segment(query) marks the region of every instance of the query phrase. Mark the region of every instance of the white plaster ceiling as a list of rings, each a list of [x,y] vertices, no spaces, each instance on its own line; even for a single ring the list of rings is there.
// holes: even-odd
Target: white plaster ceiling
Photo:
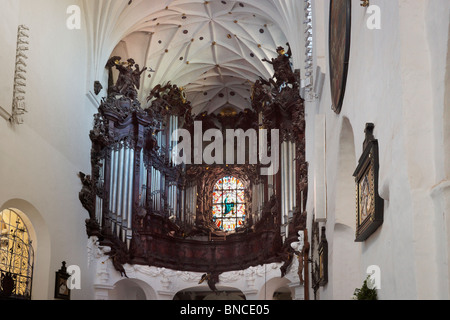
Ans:
[[[169,82],[185,88],[188,100],[192,102],[194,115],[206,111],[210,113],[217,112],[228,107],[232,107],[239,111],[250,107],[251,84],[260,76],[267,79],[273,75],[272,65],[262,61],[263,57],[270,59],[277,56],[276,50],[278,46],[286,47],[286,35],[277,22],[279,15],[279,0],[247,0],[243,1],[225,0],[174,0],[166,2],[167,6],[148,15],[135,24],[129,33],[118,46],[113,54],[121,51],[155,71],[145,73],[141,87],[141,101],[145,98],[154,86]]]

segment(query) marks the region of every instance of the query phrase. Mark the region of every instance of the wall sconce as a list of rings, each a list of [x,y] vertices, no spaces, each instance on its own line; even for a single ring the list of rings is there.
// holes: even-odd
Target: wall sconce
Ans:
[[[361,6],[364,7],[368,7],[370,4],[370,0],[361,0]]]

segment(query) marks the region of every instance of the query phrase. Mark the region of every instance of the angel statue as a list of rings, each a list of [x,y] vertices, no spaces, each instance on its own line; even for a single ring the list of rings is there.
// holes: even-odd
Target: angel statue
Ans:
[[[265,58],[261,61],[267,62],[273,66],[275,72],[274,77],[276,80],[276,84],[278,88],[288,83],[292,84],[296,82],[295,74],[293,72],[290,60],[292,56],[292,52],[288,42],[287,44],[288,49],[287,53],[284,48],[280,46],[277,49],[278,56],[274,59],[269,60]]]
[[[122,95],[132,100],[137,100],[138,91],[136,91],[140,89],[140,80],[141,76],[148,68],[146,67],[141,70],[139,65],[135,63],[134,59],[128,59],[127,62],[122,62],[120,57],[114,56],[116,57],[111,58],[107,64],[107,68],[111,71],[112,67],[114,67],[119,71],[119,75],[116,84],[110,87],[109,93],[112,95]],[[110,85],[111,83],[111,78],[112,74],[110,71]]]

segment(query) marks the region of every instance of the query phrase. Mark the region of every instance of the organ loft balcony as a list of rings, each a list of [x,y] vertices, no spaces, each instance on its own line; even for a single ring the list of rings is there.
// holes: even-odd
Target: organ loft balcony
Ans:
[[[101,245],[111,247],[110,255],[115,268],[125,276],[124,264],[137,264],[216,275],[272,262],[284,262],[281,272],[283,276],[297,251],[292,244],[298,240],[298,232],[306,229],[307,165],[305,160],[304,103],[299,94],[299,72],[290,70],[289,55],[279,48],[279,57],[271,62],[276,72],[274,77],[268,80],[260,79],[254,83],[251,94],[252,108],[241,112],[229,108],[217,113],[202,113],[195,116],[183,88],[169,82],[157,86],[149,93],[145,108],[138,100],[139,78],[143,70],[130,59],[123,63],[120,57],[112,57],[107,66],[111,74],[113,69],[120,72],[116,83],[111,85],[94,118],[94,126],[90,134],[92,145],[91,157],[92,169],[90,174],[79,173],[83,188],[78,197],[90,216],[86,221],[87,236],[98,238]]]

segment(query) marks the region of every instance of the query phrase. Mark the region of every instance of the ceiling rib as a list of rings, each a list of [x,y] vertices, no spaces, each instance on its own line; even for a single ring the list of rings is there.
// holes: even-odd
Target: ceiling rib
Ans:
[[[129,47],[136,46],[144,53],[145,61],[139,62],[156,71],[143,79],[141,99],[156,85],[171,82],[185,88],[187,96],[192,103],[194,115],[205,111],[215,112],[226,106],[234,108],[238,112],[251,107],[250,96],[252,83],[260,77],[267,78],[271,76],[273,71],[270,65],[261,61],[262,57],[270,59],[276,56],[276,47],[286,45],[286,36],[274,17],[289,15],[290,8],[283,4],[273,3],[284,0],[213,0],[209,1],[193,0],[168,0],[164,9],[151,13],[129,29],[133,31],[123,39]],[[134,35],[139,32],[149,33],[149,41],[137,41]],[[145,2],[140,2],[135,5],[143,6]]]

